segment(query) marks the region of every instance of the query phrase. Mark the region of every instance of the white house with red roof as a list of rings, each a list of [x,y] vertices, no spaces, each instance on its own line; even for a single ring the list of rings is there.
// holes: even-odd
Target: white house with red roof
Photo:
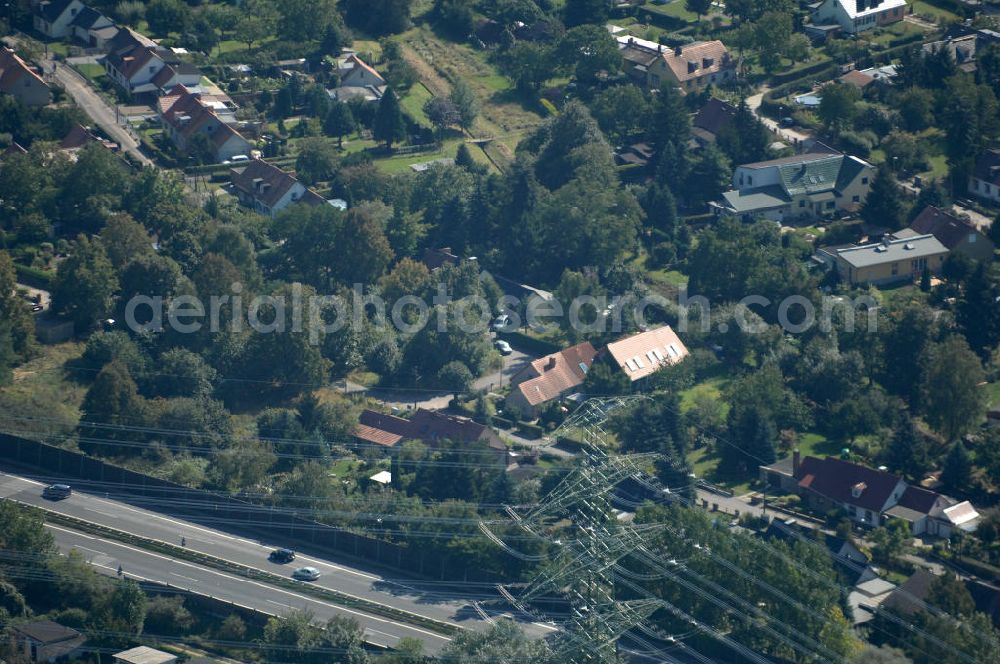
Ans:
[[[260,159],[254,159],[244,166],[232,169],[230,175],[233,191],[237,196],[241,203],[253,209],[260,214],[273,217],[286,208],[296,203],[303,203],[314,206],[326,204],[326,200],[321,196],[298,181],[294,175]]]
[[[44,106],[51,102],[51,91],[47,83],[13,51],[6,47],[0,47],[0,92],[10,95],[26,106],[35,107]]]
[[[250,154],[252,146],[246,139],[220,116],[210,103],[203,101],[199,93],[193,93],[182,87],[172,91],[173,103],[158,105],[159,116],[164,130],[178,148],[183,151],[188,150],[196,136],[203,135],[207,137],[216,163],[230,160],[236,156]]]
[[[914,535],[928,535],[946,537],[957,531],[973,531],[978,524],[980,516],[971,503],[908,484],[905,480],[882,469],[876,469],[834,457],[820,458],[808,456],[801,460],[796,450],[791,458],[760,468],[761,480],[767,485],[796,493],[802,496],[810,507],[822,513],[841,508],[858,524],[873,527],[883,526],[889,519],[900,519],[906,522]]]

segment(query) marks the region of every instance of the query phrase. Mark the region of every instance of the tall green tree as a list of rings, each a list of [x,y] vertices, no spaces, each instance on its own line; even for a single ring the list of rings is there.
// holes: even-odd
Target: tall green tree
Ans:
[[[380,101],[373,123],[373,134],[376,140],[384,141],[387,148],[391,150],[393,143],[402,142],[406,137],[407,133],[405,119],[398,98],[393,90],[388,88]]]
[[[475,93],[469,85],[463,79],[459,78],[452,85],[450,99],[458,111],[460,120],[459,123],[462,128],[467,131],[471,130],[481,110],[481,105]]]
[[[883,166],[877,171],[869,192],[860,212],[862,218],[865,222],[874,226],[885,227],[894,230],[902,228],[907,217],[908,205],[901,188],[895,176],[888,167]]]
[[[343,138],[356,130],[357,123],[350,108],[346,103],[339,101],[335,101],[331,106],[325,118],[323,127],[325,134],[338,138],[338,147],[343,148]]]
[[[603,0],[567,0],[564,7],[564,23],[570,27],[587,24],[603,25],[609,17],[610,5]]]
[[[78,331],[85,332],[94,328],[100,319],[106,316],[112,310],[112,299],[118,285],[113,266],[99,241],[80,236],[75,242],[67,259],[60,263],[52,291],[52,307],[56,312],[69,317],[76,323]]]
[[[138,393],[138,388],[127,368],[121,361],[115,360],[102,369],[89,389],[81,406],[80,436],[79,447],[86,452],[103,456],[138,455],[143,450],[137,445],[139,436],[128,428],[145,425],[145,402]]]
[[[842,83],[832,83],[823,87],[820,92],[821,98],[818,114],[828,130],[839,131],[851,126],[857,114],[857,103],[860,98],[860,93],[855,86]]]
[[[990,264],[981,261],[965,283],[959,300],[956,318],[970,347],[985,361],[990,358],[1000,342],[1000,307],[997,303],[1000,296],[1000,280],[992,273]]]
[[[698,23],[700,22],[703,15],[707,14],[712,5],[712,0],[685,0],[685,9],[690,12],[696,14]]]
[[[26,306],[26,302],[18,296],[16,288],[16,271],[13,260],[7,252],[0,250],[0,320],[7,322],[7,335],[10,341],[12,354],[11,363],[20,360],[28,359],[37,349],[34,321]]]
[[[572,70],[579,81],[588,84],[594,84],[602,73],[612,76],[620,70],[622,60],[617,43],[614,38],[603,26],[589,25],[582,25],[570,29],[564,36],[557,49],[557,55],[563,67]]]
[[[17,357],[14,351],[12,335],[12,326],[10,321],[0,317],[0,387],[9,386],[13,380],[13,374],[12,369],[17,363]]]
[[[922,434],[913,418],[906,415],[898,426],[880,456],[880,460],[886,464],[891,471],[904,475],[916,481],[923,479],[924,475],[930,468],[930,455],[929,444],[926,437]]]
[[[942,483],[952,491],[967,492],[971,484],[973,464],[970,455],[961,441],[954,443],[944,461],[941,477]]]
[[[923,394],[922,407],[926,421],[950,441],[954,441],[974,426],[983,415],[986,395],[980,386],[986,379],[980,360],[970,349],[964,338],[954,335],[937,344],[932,344],[922,360],[922,371],[921,390]]]

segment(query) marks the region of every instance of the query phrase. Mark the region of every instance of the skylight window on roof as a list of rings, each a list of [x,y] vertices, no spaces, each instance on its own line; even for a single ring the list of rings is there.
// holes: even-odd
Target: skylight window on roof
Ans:
[[[633,361],[637,366],[637,367],[641,369],[646,367],[645,366],[639,356],[636,356],[633,360]]]
[[[676,358],[680,356],[680,354],[678,350],[673,343],[668,345],[668,350],[669,350],[672,356]]]
[[[582,362],[581,361],[578,365],[582,372],[585,374],[589,371],[589,367],[586,363]]]
[[[662,362],[666,360],[666,358],[663,354],[658,348],[654,348],[652,352],[654,354],[658,361]]]
[[[655,365],[657,363],[657,359],[653,352],[654,351],[647,351],[646,356],[649,361],[651,365]]]

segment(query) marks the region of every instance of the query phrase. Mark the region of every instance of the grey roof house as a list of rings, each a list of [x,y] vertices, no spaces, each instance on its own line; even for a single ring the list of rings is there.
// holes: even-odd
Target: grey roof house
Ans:
[[[806,154],[738,166],[733,177],[733,189],[724,193],[721,199],[713,205],[718,213],[748,218],[760,216],[778,222],[793,219],[814,219],[845,211],[852,212],[859,208],[867,196],[873,176],[872,166],[859,158],[841,154],[824,153],[806,153]]]

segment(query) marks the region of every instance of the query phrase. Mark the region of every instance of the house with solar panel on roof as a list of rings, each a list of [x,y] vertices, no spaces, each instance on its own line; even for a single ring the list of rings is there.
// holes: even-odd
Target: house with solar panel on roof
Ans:
[[[811,220],[859,210],[867,197],[874,174],[872,165],[857,157],[836,153],[817,152],[737,166],[733,178],[733,189],[724,193],[713,205],[717,213],[733,215],[748,220],[759,216],[780,223],[790,220]]]
[[[680,363],[689,355],[689,351],[671,327],[667,325],[654,329],[645,331],[608,344],[602,355],[602,360],[610,362],[628,377],[635,391],[641,390],[647,379],[662,368]]]

